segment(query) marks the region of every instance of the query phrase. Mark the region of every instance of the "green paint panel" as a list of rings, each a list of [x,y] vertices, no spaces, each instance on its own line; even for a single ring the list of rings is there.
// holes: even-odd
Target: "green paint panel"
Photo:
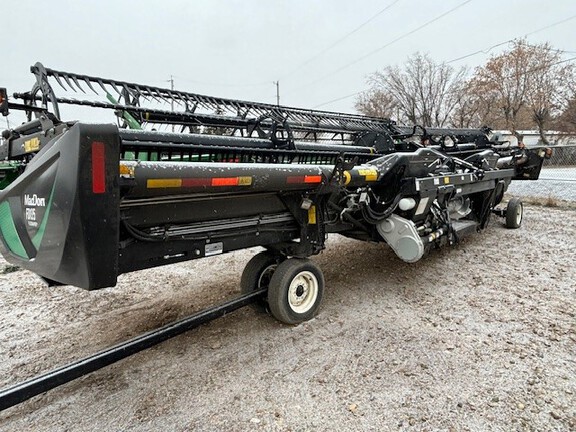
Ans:
[[[14,223],[8,202],[4,202],[0,204],[0,230],[5,241],[12,253],[20,257],[27,259],[29,258],[19,237]]]
[[[0,182],[0,190],[4,189],[13,181],[18,177],[21,166],[20,162],[2,162],[0,165],[0,170],[3,174],[2,179]]]

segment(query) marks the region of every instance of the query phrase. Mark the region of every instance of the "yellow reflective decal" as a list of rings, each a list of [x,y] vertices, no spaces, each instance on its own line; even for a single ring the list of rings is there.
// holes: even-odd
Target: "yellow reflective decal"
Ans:
[[[248,186],[252,185],[253,178],[250,176],[240,176],[242,177],[238,177],[238,185],[241,186]]]
[[[148,179],[147,182],[147,188],[151,189],[154,188],[170,188],[181,187],[182,185],[182,180],[180,179]]]
[[[373,169],[359,169],[358,171],[359,175],[360,175],[364,176],[366,181],[376,181],[378,176],[378,174],[377,170]]]
[[[134,178],[135,172],[135,167],[133,166],[131,166],[120,164],[120,175],[121,177],[125,177]]]
[[[39,138],[36,137],[26,141],[25,140],[24,147],[25,152],[31,152],[39,150],[40,146],[40,142]]]
[[[317,206],[313,205],[309,208],[308,213],[308,223],[311,224],[316,224],[316,207]]]

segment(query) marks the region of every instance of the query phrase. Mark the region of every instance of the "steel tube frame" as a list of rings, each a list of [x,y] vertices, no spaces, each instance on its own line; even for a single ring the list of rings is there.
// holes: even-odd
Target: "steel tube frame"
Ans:
[[[220,317],[254,302],[260,297],[266,293],[267,289],[263,289],[245,294],[216,306],[205,309],[181,320],[166,325],[158,329],[146,333],[80,360],[0,391],[0,411],[7,409],[38,395],[117,362],[210,321]]]

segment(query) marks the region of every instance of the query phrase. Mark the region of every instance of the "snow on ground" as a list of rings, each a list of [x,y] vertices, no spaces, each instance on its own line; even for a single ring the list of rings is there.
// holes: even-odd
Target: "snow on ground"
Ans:
[[[327,285],[323,305],[317,318],[297,326],[285,326],[253,308],[244,309],[0,413],[0,430],[85,431],[227,431],[442,430],[447,431],[576,430],[576,211],[529,206],[523,227],[508,231],[496,217],[485,232],[469,237],[456,247],[436,250],[416,264],[401,263],[385,245],[364,243],[335,236],[330,239],[327,250],[314,259],[324,271]],[[22,270],[0,275],[0,387],[11,385],[184,316],[237,293],[242,267],[258,250],[247,250],[227,255],[123,275],[117,287],[90,292],[70,287],[46,288],[34,274]]]

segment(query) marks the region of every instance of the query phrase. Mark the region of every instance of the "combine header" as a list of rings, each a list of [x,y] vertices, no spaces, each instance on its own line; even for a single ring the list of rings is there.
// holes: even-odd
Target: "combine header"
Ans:
[[[34,272],[51,285],[68,284],[91,290],[115,285],[119,274],[176,262],[207,257],[254,246],[266,248],[248,263],[241,278],[240,306],[260,298],[275,318],[290,325],[310,319],[318,310],[325,284],[320,268],[307,258],[323,250],[328,232],[357,239],[387,243],[402,261],[417,262],[431,247],[456,243],[463,235],[484,229],[492,213],[505,217],[507,227],[518,228],[522,220],[522,202],[513,198],[505,209],[497,209],[511,180],[537,179],[548,150],[519,148],[491,140],[490,129],[437,129],[400,126],[388,119],[294,108],[213,97],[48,69],[38,63],[31,68],[36,80],[31,92],[15,93],[10,101],[5,89],[0,89],[0,112],[23,110],[29,121],[2,134],[1,155],[0,229],[2,253],[9,262]],[[60,111],[65,105],[94,108],[94,113],[113,112],[117,124],[94,124],[62,120]],[[56,96],[56,88],[62,88],[69,97]]]

